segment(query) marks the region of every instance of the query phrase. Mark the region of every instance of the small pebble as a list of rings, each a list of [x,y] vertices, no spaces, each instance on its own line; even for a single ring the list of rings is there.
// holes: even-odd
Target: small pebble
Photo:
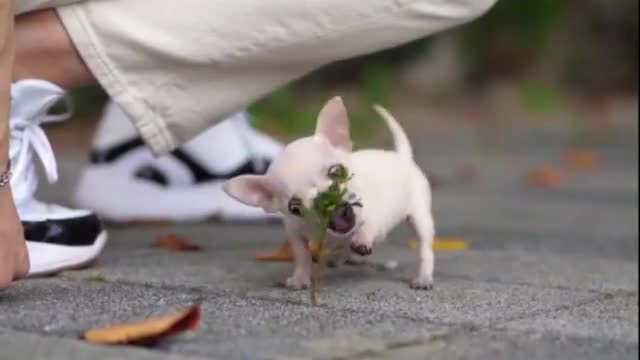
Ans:
[[[385,261],[384,268],[387,270],[394,270],[399,267],[398,261],[394,260],[390,260],[386,262]]]

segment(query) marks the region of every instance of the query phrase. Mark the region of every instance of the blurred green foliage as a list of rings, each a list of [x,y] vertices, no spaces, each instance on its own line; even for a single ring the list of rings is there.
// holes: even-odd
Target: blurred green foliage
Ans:
[[[79,89],[72,92],[71,94],[74,106],[74,116],[81,119],[94,118],[101,112],[108,99],[108,96],[100,86],[92,86]]]
[[[251,106],[249,110],[256,126],[281,133],[290,138],[312,135],[315,125],[317,116],[323,103],[305,101],[310,90],[305,88],[305,78],[300,82],[278,90]],[[352,136],[356,144],[365,142],[374,135],[383,123],[371,108],[374,103],[386,103],[390,101],[397,85],[392,70],[388,65],[373,61],[363,64],[358,81],[364,98],[361,104],[347,104],[351,123]],[[320,101],[325,101],[336,95],[341,95],[330,85],[320,89],[316,83],[312,92],[325,95]]]
[[[587,1],[583,7],[574,7],[574,18],[570,42],[572,56],[567,59],[563,80],[569,82],[576,88],[589,93],[604,93],[620,89],[637,91],[638,83],[638,1]]]
[[[520,100],[527,110],[534,112],[551,112],[558,109],[561,105],[562,101],[562,97],[558,90],[545,84],[533,82],[524,82],[520,87],[518,96],[519,95]]]
[[[560,23],[567,8],[567,0],[504,0],[499,2],[487,14],[474,22],[462,28],[461,32],[463,52],[463,57],[467,67],[469,78],[473,81],[483,81],[500,75],[518,73],[526,70],[530,63],[543,54],[544,50],[557,27]]]
[[[250,111],[257,126],[278,132],[289,138],[305,136],[313,132],[317,116],[324,101],[335,95],[341,95],[340,91],[346,88],[357,89],[362,98],[356,103],[347,103],[352,129],[352,136],[356,145],[365,143],[382,128],[383,123],[372,109],[374,103],[386,104],[391,101],[398,88],[398,71],[418,57],[428,55],[431,39],[427,38],[414,41],[398,47],[330,64],[300,79],[294,83],[274,92],[250,107]]]

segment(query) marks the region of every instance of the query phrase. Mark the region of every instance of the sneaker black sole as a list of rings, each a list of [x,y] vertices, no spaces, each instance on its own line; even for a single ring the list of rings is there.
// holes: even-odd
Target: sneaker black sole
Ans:
[[[99,256],[107,242],[107,234],[97,216],[89,215],[84,217],[34,222],[23,222],[31,264],[28,277],[53,275],[62,271],[81,268],[90,264]]]

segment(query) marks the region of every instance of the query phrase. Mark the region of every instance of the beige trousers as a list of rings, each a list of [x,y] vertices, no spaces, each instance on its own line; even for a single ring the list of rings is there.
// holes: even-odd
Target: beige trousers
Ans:
[[[269,92],[329,63],[400,45],[469,21],[483,14],[497,0],[161,0],[16,0],[17,14],[48,7],[55,7],[75,46],[94,75],[110,95],[132,118],[144,139],[156,154],[162,154],[180,145],[229,115],[247,106]]]

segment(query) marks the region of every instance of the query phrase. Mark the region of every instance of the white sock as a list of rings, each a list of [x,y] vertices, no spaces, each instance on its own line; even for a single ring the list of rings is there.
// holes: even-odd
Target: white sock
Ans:
[[[246,121],[244,113],[237,113],[217,124],[195,138],[183,145],[182,148],[209,170],[217,173],[235,170],[238,166],[252,159],[252,155],[250,145],[244,135],[241,123]]]
[[[222,121],[180,147],[209,171],[219,173],[233,171],[239,166],[257,157],[263,157],[272,158],[280,151],[282,146],[277,142],[251,128],[246,112],[239,112]],[[140,136],[126,113],[111,100],[106,107],[94,138],[94,148],[102,150]]]
[[[94,149],[101,150],[114,146],[126,141],[139,137],[138,133],[129,117],[122,108],[112,101],[109,101],[105,107],[94,137],[93,144]]]

